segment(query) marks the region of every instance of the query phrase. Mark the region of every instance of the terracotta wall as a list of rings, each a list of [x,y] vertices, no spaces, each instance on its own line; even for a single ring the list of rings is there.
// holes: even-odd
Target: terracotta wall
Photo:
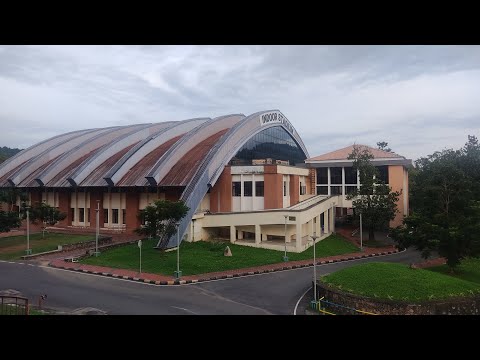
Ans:
[[[299,175],[290,175],[290,206],[292,206],[298,203],[299,203],[299,194],[300,188],[299,179]]]
[[[58,192],[59,200],[59,208],[60,212],[64,213],[67,215],[65,219],[59,222],[59,225],[64,226],[70,226],[72,221],[70,207],[70,201],[71,197],[69,191],[60,191]]]
[[[217,212],[228,212],[232,211],[232,183],[231,168],[230,166],[226,166],[223,171],[216,183],[211,190],[210,195],[210,211],[214,213]]]
[[[390,227],[395,227],[401,225],[404,217],[404,198],[403,191],[407,191],[407,202],[408,200],[408,188],[404,189],[403,188],[405,172],[404,171],[404,167],[400,165],[396,165],[394,166],[389,166],[389,185],[392,189],[392,191],[402,191],[402,193],[399,197],[398,206],[398,212],[396,215],[395,219],[390,222]]]
[[[167,188],[167,190],[165,192],[165,200],[174,201],[178,201],[180,198],[183,189],[179,188]],[[138,209],[138,206],[137,207]]]
[[[272,209],[283,208],[283,174],[277,174],[277,165],[264,165],[264,209]]]
[[[135,229],[140,227],[140,221],[137,216],[139,207],[139,194],[132,192],[126,192],[126,217],[125,222],[127,231],[132,231]]]

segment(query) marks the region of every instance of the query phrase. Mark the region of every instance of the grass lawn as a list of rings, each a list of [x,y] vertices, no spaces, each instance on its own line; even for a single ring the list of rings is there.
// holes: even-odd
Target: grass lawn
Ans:
[[[250,247],[221,242],[206,242],[202,241],[191,243],[183,241],[180,246],[180,269],[184,275],[190,275],[256,266],[282,262],[284,252]],[[81,263],[119,268],[139,270],[139,250],[136,244],[132,244],[109,250],[103,253],[98,257],[91,257],[83,259]],[[164,252],[153,249],[156,244],[156,240],[143,240],[142,255],[142,271],[145,272],[172,275],[176,268],[176,251]],[[355,252],[359,249],[340,236],[332,235],[316,244],[316,257],[322,257]],[[301,253],[288,253],[289,259],[293,260],[313,259],[313,246]],[[227,244],[232,252],[233,257],[224,257],[223,252]]]
[[[30,247],[32,250],[32,254],[57,249],[57,245],[61,245],[94,240],[93,235],[74,235],[54,233],[45,233],[45,238],[42,239],[42,233],[37,233],[35,234],[30,234]],[[26,235],[18,235],[15,236],[0,238],[0,260],[7,260],[20,259],[21,255],[25,255],[25,250],[27,246],[27,242]]]
[[[450,273],[449,267],[446,265],[444,265],[428,268],[428,270],[452,276],[456,278],[461,279],[480,284],[480,258],[470,258],[462,261],[460,265],[456,268],[455,273]]]
[[[350,267],[322,277],[322,281],[342,290],[370,297],[386,299],[410,301],[423,301],[433,299],[439,299],[457,296],[468,296],[476,293],[480,293],[480,284],[425,269],[410,269],[407,265],[390,263],[369,263]]]

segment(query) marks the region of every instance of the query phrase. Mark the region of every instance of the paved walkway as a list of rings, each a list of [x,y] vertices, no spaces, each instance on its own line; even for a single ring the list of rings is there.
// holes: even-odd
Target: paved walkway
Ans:
[[[75,271],[131,280],[160,285],[176,285],[200,282],[204,281],[222,279],[251,275],[270,272],[286,270],[304,267],[313,266],[313,259],[286,262],[247,268],[193,275],[183,276],[180,281],[174,279],[173,275],[169,276],[147,273],[140,273],[136,271],[123,269],[118,269],[107,267],[66,262],[62,259],[55,259],[49,263],[49,266]],[[398,250],[391,246],[380,248],[365,248],[363,252],[359,252],[333,256],[316,259],[317,264],[331,263],[396,253]]]

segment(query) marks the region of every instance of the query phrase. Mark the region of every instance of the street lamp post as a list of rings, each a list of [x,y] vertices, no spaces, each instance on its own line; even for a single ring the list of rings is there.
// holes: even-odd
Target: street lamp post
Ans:
[[[360,251],[363,251],[363,236],[362,219],[362,213],[360,213]]]
[[[180,235],[179,237],[180,232],[179,225],[180,227],[180,223],[181,222],[177,223],[177,269],[174,273],[175,280],[176,279],[180,279],[182,275],[182,273],[179,268],[179,243]]]
[[[317,290],[316,283],[316,255],[315,246],[316,240],[320,237],[316,236],[316,232],[315,231],[311,237],[313,241],[313,250],[314,258],[313,256],[314,267],[313,265],[314,273],[314,299],[311,304],[313,306],[312,307],[316,309],[317,303],[317,293],[316,288]]]
[[[287,262],[289,259],[287,255],[287,230],[287,219],[288,215],[284,215],[285,221],[284,233],[285,237],[285,250],[284,254],[283,261]]]
[[[29,237],[30,233],[29,228],[29,221],[30,223],[29,216],[29,212],[30,206],[26,206],[27,224],[27,249],[25,251],[26,255],[31,255],[32,253],[32,249],[30,249],[29,242]]]
[[[101,254],[100,253],[98,250],[99,229],[99,206],[100,200],[97,200],[97,208],[95,209],[96,213],[96,240],[95,245],[96,243],[95,250],[95,254],[94,252],[95,257],[97,257]]]

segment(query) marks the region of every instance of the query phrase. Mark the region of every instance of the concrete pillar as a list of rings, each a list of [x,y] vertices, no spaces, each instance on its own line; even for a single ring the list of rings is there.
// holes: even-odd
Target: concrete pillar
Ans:
[[[316,218],[316,228],[315,226],[316,230],[315,229],[316,233],[317,236],[321,236],[321,228],[320,215],[317,215]]]
[[[331,219],[330,217],[331,223],[331,232],[334,233],[335,233],[335,206],[332,206],[331,211]]]
[[[262,240],[261,227],[260,225],[255,225],[255,242],[256,244],[260,244]]]
[[[236,229],[234,225],[231,225],[230,228],[230,242],[233,243],[236,241]]]
[[[291,241],[292,230],[289,228],[292,228],[287,225],[286,238],[286,242],[288,243],[292,242]]]
[[[329,209],[325,212],[326,216],[324,220],[325,222],[325,231],[326,233],[330,233],[331,224],[330,220],[331,214],[331,210]]]
[[[297,250],[301,249],[302,243],[302,226],[301,222],[297,220],[296,227],[296,246]]]
[[[243,231],[238,231],[238,240],[243,240]]]

